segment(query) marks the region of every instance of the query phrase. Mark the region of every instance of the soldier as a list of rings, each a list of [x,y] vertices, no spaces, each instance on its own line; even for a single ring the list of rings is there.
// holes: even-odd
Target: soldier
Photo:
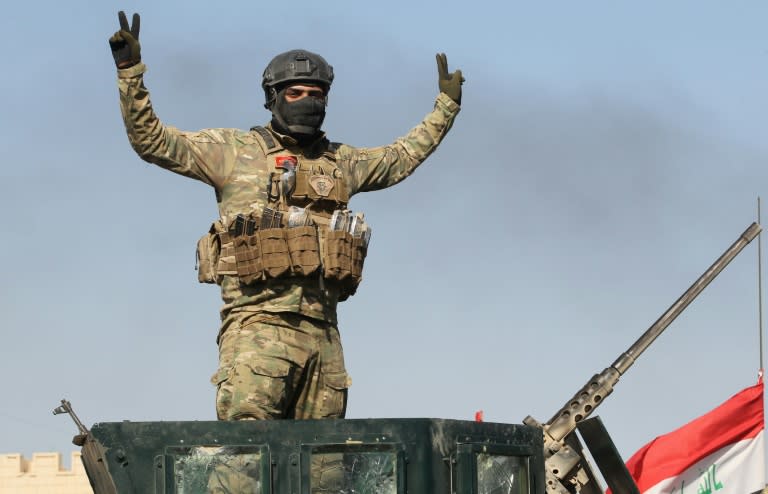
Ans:
[[[215,129],[187,132],[162,124],[154,112],[143,78],[146,68],[140,57],[138,13],[130,26],[123,11],[119,13],[120,29],[108,40],[117,66],[121,110],[130,143],[141,158],[176,173],[202,181],[215,189],[220,217],[198,244],[199,281],[220,284],[223,303],[218,339],[220,364],[211,382],[217,387],[216,408],[219,420],[344,418],[349,384],[337,327],[336,304],[353,294],[360,280],[370,232],[362,214],[346,209],[353,194],[390,187],[408,177],[438,146],[460,110],[462,76],[459,70],[449,73],[445,54],[437,54],[439,93],[432,111],[405,136],[386,146],[364,149],[328,141],[321,129],[334,71],[323,57],[305,50],[293,50],[277,55],[265,68],[262,85],[272,122],[249,130]]]

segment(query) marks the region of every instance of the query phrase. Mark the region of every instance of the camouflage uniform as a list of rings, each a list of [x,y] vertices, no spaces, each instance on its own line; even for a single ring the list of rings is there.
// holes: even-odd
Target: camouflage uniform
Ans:
[[[339,288],[332,283],[320,283],[317,277],[285,277],[246,285],[233,273],[220,270],[218,279],[224,303],[221,313],[222,325],[219,333],[220,365],[212,380],[217,387],[217,414],[220,419],[315,418],[339,418],[344,416],[349,379],[346,372],[337,328],[336,307],[339,300]],[[143,79],[146,66],[141,63],[117,72],[121,108],[130,143],[141,158],[174,172],[214,186],[222,224],[227,225],[236,214],[262,210],[268,203],[266,188],[272,168],[253,130],[215,129],[187,132],[162,124],[154,112]],[[290,154],[308,158],[331,151],[351,197],[355,193],[382,189],[396,184],[412,173],[435,149],[451,126],[460,106],[443,93],[439,93],[432,111],[405,136],[386,146],[371,148],[356,148],[346,145],[330,146],[324,136],[301,146],[292,137],[279,134],[267,126],[268,133]]]

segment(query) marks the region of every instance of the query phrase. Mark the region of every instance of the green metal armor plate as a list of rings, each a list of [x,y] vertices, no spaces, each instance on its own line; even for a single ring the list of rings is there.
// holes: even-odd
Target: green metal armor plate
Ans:
[[[347,493],[356,494],[454,493],[461,494],[544,494],[543,444],[541,431],[530,426],[435,419],[369,419],[359,420],[255,421],[225,422],[126,422],[94,424],[88,438],[100,449],[101,456],[95,464],[85,465],[92,480],[97,470],[106,471],[117,493],[164,494],[218,493],[305,494]],[[94,485],[96,494],[111,491]]]

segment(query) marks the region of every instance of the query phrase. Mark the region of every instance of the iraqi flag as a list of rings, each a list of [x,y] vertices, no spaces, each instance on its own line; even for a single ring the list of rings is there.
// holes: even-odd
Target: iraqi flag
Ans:
[[[765,487],[765,464],[763,382],[761,378],[757,385],[744,389],[713,410],[670,433],[658,437],[636,452],[627,463],[627,467],[642,494],[748,494],[760,491]]]

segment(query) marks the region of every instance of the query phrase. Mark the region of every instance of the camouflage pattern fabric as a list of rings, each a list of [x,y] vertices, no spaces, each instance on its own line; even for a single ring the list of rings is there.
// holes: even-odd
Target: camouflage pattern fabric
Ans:
[[[291,313],[276,314],[241,312],[227,320],[229,325],[220,337],[220,368],[211,380],[217,387],[216,409],[219,420],[269,419],[343,418],[346,410],[347,392],[350,382],[344,366],[343,352],[337,328],[332,324]]]

